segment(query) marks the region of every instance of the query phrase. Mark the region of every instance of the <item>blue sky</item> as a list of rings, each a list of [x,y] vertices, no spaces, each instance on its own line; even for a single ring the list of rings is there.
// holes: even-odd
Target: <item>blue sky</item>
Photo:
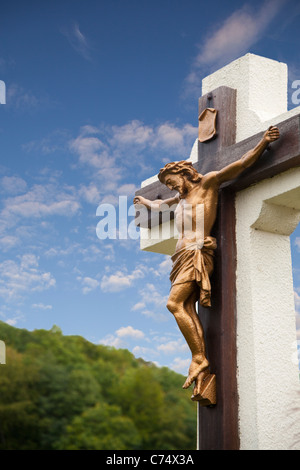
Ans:
[[[93,342],[128,348],[136,355],[186,374],[190,355],[172,316],[165,307],[169,289],[169,260],[166,256],[139,251],[139,240],[99,240],[96,235],[97,207],[104,202],[117,205],[119,196],[127,196],[129,205],[141,181],[157,173],[164,162],[187,158],[197,135],[197,110],[202,78],[229,62],[248,52],[285,62],[289,65],[289,107],[293,107],[291,82],[300,78],[299,43],[300,3],[295,0],[208,2],[192,0],[170,0],[27,1],[12,1],[0,6],[0,79],[6,83],[6,105],[0,105],[0,188],[1,196],[0,219],[0,319],[20,328],[35,329],[60,326],[64,334],[81,335]],[[299,226],[291,238],[294,272],[296,308],[300,311],[300,231]]]

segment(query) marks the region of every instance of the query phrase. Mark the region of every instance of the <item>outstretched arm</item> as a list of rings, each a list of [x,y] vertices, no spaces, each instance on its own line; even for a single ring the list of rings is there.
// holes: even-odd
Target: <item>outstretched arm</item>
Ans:
[[[153,201],[147,199],[142,196],[136,196],[133,201],[135,205],[144,205],[147,209],[155,211],[159,211],[163,209],[165,209],[173,205],[174,204],[178,204],[179,200],[179,194],[175,195],[177,196],[168,199],[162,200],[158,199]]]
[[[241,159],[225,167],[216,174],[217,179],[220,184],[226,181],[231,180],[236,178],[247,168],[248,168],[254,164],[262,154],[269,144],[279,138],[279,132],[277,127],[271,126],[265,133],[262,139],[255,148],[246,153]]]

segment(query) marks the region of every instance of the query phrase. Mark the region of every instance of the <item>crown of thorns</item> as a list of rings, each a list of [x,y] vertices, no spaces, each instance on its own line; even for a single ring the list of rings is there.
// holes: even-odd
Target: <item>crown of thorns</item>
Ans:
[[[167,174],[183,174],[187,176],[188,176],[189,180],[195,182],[199,181],[200,180],[202,175],[198,173],[191,163],[184,160],[182,161],[176,162],[172,162],[165,165],[160,171],[158,175],[158,178],[161,183],[165,183],[165,178]]]

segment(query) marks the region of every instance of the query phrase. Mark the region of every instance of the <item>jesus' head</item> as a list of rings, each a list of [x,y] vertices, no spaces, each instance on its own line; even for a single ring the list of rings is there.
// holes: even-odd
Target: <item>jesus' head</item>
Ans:
[[[178,191],[181,197],[182,197],[186,194],[191,183],[197,183],[202,179],[202,175],[196,171],[191,162],[185,161],[179,161],[166,164],[160,171],[158,175],[158,178],[160,182],[166,185],[169,189]]]

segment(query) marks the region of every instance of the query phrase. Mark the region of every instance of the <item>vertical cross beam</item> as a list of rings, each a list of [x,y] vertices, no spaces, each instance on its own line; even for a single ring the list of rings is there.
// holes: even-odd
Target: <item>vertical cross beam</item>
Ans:
[[[238,449],[237,407],[236,360],[236,337],[235,270],[236,255],[235,238],[235,193],[228,188],[220,189],[218,216],[212,235],[216,237],[218,246],[215,257],[215,265],[212,280],[212,308],[203,308],[198,306],[200,319],[203,324],[206,336],[207,351],[211,367],[211,373],[216,374],[217,382],[217,405],[213,408],[199,407],[198,427],[199,443],[199,449]],[[222,86],[203,96],[199,100],[199,115],[208,107],[217,109],[216,127],[217,133],[216,137],[206,142],[198,142],[198,161],[193,164],[199,173],[205,174],[211,171],[219,170],[236,159],[239,152],[235,152],[236,128],[236,90],[225,86]],[[142,195],[151,200],[159,198],[164,199],[172,195],[166,186],[157,181],[137,191],[136,195]],[[150,214],[143,220],[139,219],[139,226],[144,227],[154,227],[159,223],[159,219]]]
[[[211,371],[216,374],[217,384],[217,405],[211,408],[198,406],[198,433],[199,439],[198,446],[199,450],[239,450],[238,417],[238,405],[236,369],[236,294],[235,290],[236,254],[235,231],[235,193],[225,189],[220,192],[218,216],[213,235],[216,236],[218,246],[215,261],[215,268],[211,279],[212,289],[212,307],[209,309],[198,306],[198,311],[205,333],[205,339]]]
[[[204,328],[207,350],[211,372],[216,374],[217,382],[217,405],[212,408],[198,406],[198,450],[230,450],[239,448],[238,427],[238,404],[236,374],[236,313],[235,290],[236,253],[235,236],[235,194],[229,189],[220,190],[218,216],[212,235],[216,237],[218,247],[216,253],[214,270],[211,281],[212,287],[212,308],[204,308],[198,305],[198,313]],[[227,87],[221,87],[199,99],[199,114],[207,107],[217,108],[217,136],[213,141],[198,143],[199,155],[197,169],[203,174],[220,168],[216,167],[218,160],[222,166],[222,152],[225,148],[235,144],[236,116],[236,91]]]

